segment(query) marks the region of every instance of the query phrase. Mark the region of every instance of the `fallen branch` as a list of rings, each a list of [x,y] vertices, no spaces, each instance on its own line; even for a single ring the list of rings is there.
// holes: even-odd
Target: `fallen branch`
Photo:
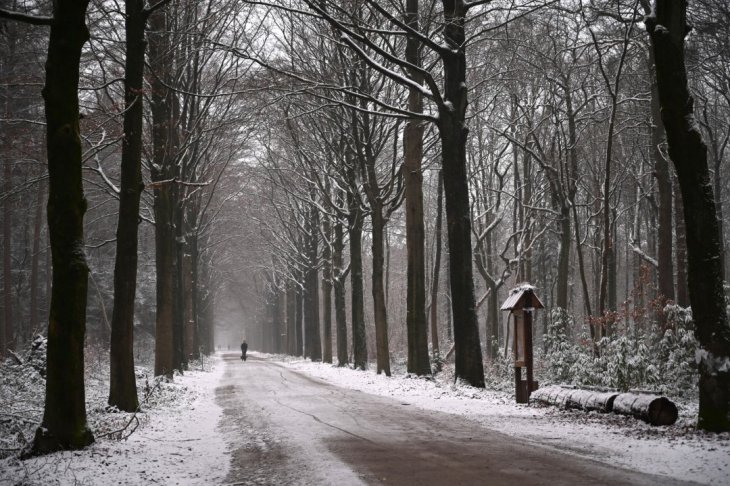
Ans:
[[[19,356],[14,352],[10,349],[7,349],[8,353],[12,356],[18,365],[23,365],[24,363],[21,357]]]
[[[96,436],[97,438],[112,437],[118,434],[118,440],[125,440],[135,432],[139,425],[139,421],[137,415],[141,410],[142,405],[146,404],[155,390],[159,389],[161,381],[157,379],[155,386],[150,389],[148,385],[147,385],[144,399],[140,403],[128,421],[122,428],[102,434]],[[128,434],[123,435],[124,431],[129,428],[133,421],[135,423],[134,427],[130,430]]]

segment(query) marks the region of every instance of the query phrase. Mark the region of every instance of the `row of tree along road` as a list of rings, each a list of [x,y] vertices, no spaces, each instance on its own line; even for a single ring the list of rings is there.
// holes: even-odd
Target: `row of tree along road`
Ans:
[[[386,6],[379,1],[205,2],[125,0],[124,9],[82,1],[58,0],[51,6],[36,4],[22,12],[0,8],[5,39],[18,39],[17,21],[48,30],[43,92],[46,144],[34,152],[47,155],[47,218],[50,243],[47,394],[43,420],[29,454],[82,447],[94,441],[86,422],[83,371],[89,273],[84,214],[107,203],[89,204],[84,192],[84,171],[117,207],[112,306],[110,323],[111,379],[109,404],[127,412],[138,409],[134,368],[135,302],[153,291],[136,285],[154,281],[155,374],[170,376],[198,354],[213,350],[212,308],[217,295],[235,293],[249,314],[259,299],[260,348],[343,364],[367,367],[369,341],[374,342],[377,371],[390,375],[393,338],[390,251],[406,248],[403,298],[408,372],[430,375],[432,358],[440,363],[438,309],[441,282],[446,279],[455,376],[475,387],[486,386],[479,315],[486,312],[486,358],[493,360],[506,336],[499,326],[497,295],[508,279],[537,281],[548,293],[549,307],[582,306],[593,346],[604,336],[619,331],[619,238],[625,244],[624,292],[646,283],[629,269],[640,261],[654,266],[658,298],[691,303],[699,346],[699,427],[709,430],[730,430],[730,334],[724,296],[724,248],[720,174],[729,137],[727,88],[730,65],[720,32],[727,32],[730,15],[721,1],[702,0],[692,12],[700,25],[699,40],[687,50],[687,3],[662,0],[579,2],[448,0],[433,2],[407,0]],[[4,316],[0,344],[3,353],[29,332],[13,329],[11,164],[5,163]],[[155,276],[140,263],[140,243],[153,247]],[[442,218],[446,226],[448,276],[440,278]],[[699,128],[690,89],[693,82],[704,97]],[[38,263],[36,249],[31,310],[38,313]],[[109,177],[103,163],[120,148],[120,164]],[[706,77],[688,79],[687,53]],[[364,271],[370,270],[371,312],[366,310]],[[435,190],[424,185],[425,173],[437,172]],[[369,242],[370,267],[363,260],[363,242]],[[427,309],[431,317],[430,356]],[[573,291],[571,275],[581,282]],[[641,210],[649,206],[655,221]]]

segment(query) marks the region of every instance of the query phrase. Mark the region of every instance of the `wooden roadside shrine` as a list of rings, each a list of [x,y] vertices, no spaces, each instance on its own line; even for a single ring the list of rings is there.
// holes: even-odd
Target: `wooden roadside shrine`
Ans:
[[[511,290],[509,296],[501,307],[501,311],[509,311],[513,317],[513,329],[514,343],[513,347],[515,374],[516,403],[528,403],[531,392],[538,388],[538,382],[533,379],[533,331],[532,326],[534,310],[545,308],[534,292],[535,287],[527,283],[523,283]],[[526,368],[526,379],[522,380],[522,368]]]

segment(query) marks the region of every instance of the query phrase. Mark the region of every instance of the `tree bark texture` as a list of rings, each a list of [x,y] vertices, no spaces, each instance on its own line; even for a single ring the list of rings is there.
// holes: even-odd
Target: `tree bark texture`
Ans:
[[[181,259],[182,263],[181,275],[182,279],[182,307],[183,315],[182,319],[183,327],[183,349],[186,363],[197,356],[197,335],[196,322],[193,310],[193,292],[194,294],[193,265],[191,254],[184,252]],[[189,240],[188,245],[191,245]]]
[[[338,217],[334,227],[333,258],[334,283],[333,281],[334,296],[335,318],[338,366],[344,366],[349,363],[348,352],[347,319],[346,318],[346,301],[345,282],[346,276],[343,270],[343,259],[344,241],[343,226]]]
[[[185,352],[185,277],[184,256],[187,245],[184,216],[184,210],[181,206],[181,201],[185,199],[185,188],[181,187],[177,181],[182,180],[180,169],[180,160],[175,165],[177,171],[173,185],[172,209],[174,225],[174,241],[172,245],[174,251],[173,304],[173,368],[180,371],[187,370],[188,358]]]
[[[304,292],[303,290],[304,280],[301,272],[297,272],[300,278],[300,282],[296,285],[295,306],[295,356],[303,356],[304,352],[303,325],[303,308]]]
[[[149,77],[150,93],[150,105],[152,116],[152,134],[153,152],[150,172],[154,190],[155,238],[156,294],[155,367],[155,376],[165,375],[171,377],[174,369],[173,350],[174,276],[175,254],[173,212],[174,188],[171,182],[174,176],[174,166],[173,162],[174,150],[172,133],[175,128],[172,115],[171,99],[173,95],[165,85],[165,80],[169,78],[171,69],[168,50],[169,42],[166,32],[166,14],[162,11],[157,11],[150,16],[149,55],[149,64],[155,72]]]
[[[324,342],[322,350],[322,360],[326,363],[332,363],[332,301],[333,279],[332,248],[329,242],[325,240],[322,255],[323,262],[322,291],[323,319],[323,334]],[[322,230],[329,240],[332,231],[329,216],[325,215],[322,224]]]
[[[443,173],[439,170],[437,182],[437,212],[435,226],[435,248],[434,263],[431,293],[430,323],[431,329],[431,339],[432,351],[434,358],[440,357],[440,348],[438,328],[438,296],[442,250],[443,200]]]
[[[676,405],[666,397],[644,393],[623,393],[616,391],[610,391],[578,388],[573,386],[553,385],[535,390],[530,396],[531,400],[568,409],[575,409],[605,413],[615,413],[633,416],[653,425],[670,425],[675,423],[678,417],[678,411]]]
[[[455,376],[476,387],[484,387],[484,373],[475,303],[472,266],[471,225],[468,182],[466,168],[466,145],[468,130],[465,124],[465,116],[467,101],[465,43],[464,21],[467,7],[462,0],[443,0],[445,21],[444,36],[449,49],[441,53],[444,69],[444,93],[445,103],[439,106],[439,129],[442,145],[442,162],[448,231],[452,306],[454,329],[455,363]]]
[[[138,253],[138,233],[140,198],[143,187],[141,168],[143,113],[143,78],[146,44],[144,36],[147,15],[144,10],[144,2],[140,0],[126,0],[125,30],[126,36],[124,136],[122,147],[121,178],[119,198],[119,211],[116,238],[116,255],[114,271],[114,302],[111,325],[110,354],[110,382],[109,405],[128,412],[134,412],[138,407],[138,401],[134,365],[133,345],[134,341],[134,316]]]
[[[385,224],[382,205],[371,203],[372,234],[372,258],[373,262],[372,275],[372,287],[376,340],[376,350],[377,374],[383,373],[387,376],[391,376],[388,334],[388,327],[383,273],[384,265],[384,230]]]
[[[565,176],[560,186],[562,190],[557,190],[557,183],[555,192],[560,202],[560,216],[559,221],[561,236],[558,268],[556,305],[567,310],[568,306],[570,268],[571,232],[571,207],[574,207],[577,188],[578,166],[578,155],[577,151],[578,131],[576,121],[577,112],[573,106],[573,99],[570,84],[565,84],[564,91],[568,124],[568,131],[569,143],[566,163],[563,168]],[[576,238],[576,248],[580,244],[580,240]]]
[[[304,300],[304,337],[305,341],[304,356],[309,358],[313,361],[322,361],[320,326],[319,303],[319,275],[317,263],[318,253],[318,231],[319,221],[317,208],[311,207],[307,220],[306,250],[307,267],[305,271]]]
[[[423,215],[423,174],[421,166],[423,155],[423,126],[421,120],[411,120],[405,126],[403,140],[404,164],[404,179],[407,251],[407,291],[406,320],[408,352],[407,371],[419,375],[425,375],[431,372],[428,354],[428,338],[426,314],[425,263],[425,233]],[[408,36],[406,43],[406,61],[419,68],[422,64],[420,53],[420,41],[414,36]],[[419,31],[419,0],[406,0],[405,22],[414,30]],[[423,111],[422,96],[418,90],[410,87],[408,95],[408,108],[410,112],[419,113]],[[423,84],[423,77],[418,69],[411,69],[410,78],[419,84]]]
[[[4,166],[3,189],[6,196],[3,203],[3,314],[3,324],[0,329],[0,357],[5,357],[7,350],[14,350],[14,333],[12,287],[12,200],[10,196],[12,187],[12,161],[10,157],[6,157],[3,166]]]
[[[364,371],[367,367],[367,347],[364,317],[364,301],[362,255],[362,222],[363,216],[360,209],[351,205],[350,212],[348,216],[350,245],[351,273],[351,301],[353,353],[353,363],[355,367]]]
[[[668,163],[661,151],[661,145],[664,140],[664,128],[661,121],[661,109],[656,81],[656,74],[652,73],[651,105],[652,125],[651,132],[652,154],[654,161],[654,176],[656,180],[658,197],[658,221],[657,238],[658,250],[657,254],[658,270],[658,291],[663,302],[675,299],[674,284],[673,255],[672,206],[672,185]],[[653,55],[649,55],[650,68],[653,68],[654,62]]]
[[[571,242],[570,207],[566,204],[560,204],[560,215],[558,220],[558,224],[560,237],[560,242],[556,283],[556,306],[563,309],[568,309],[568,298],[570,265],[570,250]]]
[[[47,143],[49,182],[49,195],[47,210],[53,269],[51,302],[48,328],[46,394],[42,424],[36,431],[31,452],[39,454],[65,449],[82,448],[95,440],[86,421],[84,374],[84,339],[86,327],[86,305],[88,282],[88,268],[83,248],[83,220],[87,205],[83,192],[82,173],[82,152],[80,134],[78,88],[81,50],[90,36],[85,23],[88,1],[57,0],[54,5],[46,65],[46,82],[43,90],[47,127]]]
[[[675,176],[673,187],[674,213],[675,240],[675,256],[677,264],[677,280],[676,303],[684,308],[690,306],[687,278],[687,256],[686,235],[684,219],[684,208],[680,189]]]
[[[647,18],[647,28],[651,37],[655,58],[655,64],[663,121],[667,137],[670,157],[675,167],[683,199],[688,256],[688,284],[696,335],[700,345],[699,351],[700,395],[698,426],[704,430],[730,431],[730,336],[723,289],[722,244],[707,157],[707,149],[698,130],[693,113],[693,100],[689,92],[684,57],[684,38],[689,30],[686,21],[686,0],[656,0],[654,16]]]
[[[36,212],[34,225],[32,258],[30,284],[30,317],[28,333],[27,337],[29,338],[39,330],[39,311],[38,307],[39,283],[40,244],[43,218],[43,204],[45,196],[45,191],[41,189],[37,191]]]
[[[296,333],[295,329],[296,317],[296,291],[295,284],[290,281],[287,283],[286,298],[286,333],[287,337],[286,344],[286,353],[293,356],[296,354]]]

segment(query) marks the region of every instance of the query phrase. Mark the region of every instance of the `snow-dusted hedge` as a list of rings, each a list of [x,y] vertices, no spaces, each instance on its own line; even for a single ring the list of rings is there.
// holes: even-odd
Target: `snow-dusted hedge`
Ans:
[[[673,396],[693,397],[696,393],[698,377],[695,356],[697,342],[694,337],[691,310],[672,305],[664,309],[666,320],[662,332],[656,323],[643,329],[621,322],[614,326],[614,333],[597,342],[598,355],[594,354],[593,344],[585,328],[577,332],[574,318],[565,310],[557,308],[552,310],[550,322],[544,340],[544,347],[535,346],[535,375],[542,385],[554,383],[601,386],[625,391],[632,389],[654,389]],[[514,388],[514,375],[511,352],[505,357],[501,351],[499,357],[487,365],[488,380],[492,387],[504,389]]]

